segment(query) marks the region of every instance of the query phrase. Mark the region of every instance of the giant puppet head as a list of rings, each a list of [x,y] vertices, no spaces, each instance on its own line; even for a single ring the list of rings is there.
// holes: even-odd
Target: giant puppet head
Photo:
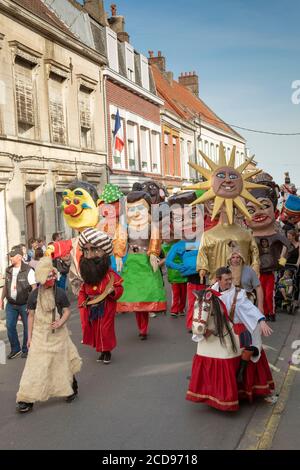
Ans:
[[[142,191],[131,191],[127,196],[127,223],[130,228],[138,231],[143,229],[148,226],[148,225],[151,220],[151,199],[150,195],[146,192]]]
[[[285,201],[283,205],[282,210],[280,217],[280,220],[286,224],[286,223],[294,225],[300,222],[300,197],[290,194]]]
[[[110,267],[110,256],[113,251],[112,240],[106,233],[93,228],[87,228],[81,232],[78,243],[82,254],[79,265],[82,278],[84,282],[90,285],[96,285],[101,282],[107,273]]]
[[[99,229],[107,233],[111,236],[113,236],[115,232],[119,219],[121,211],[121,200],[124,196],[119,187],[119,186],[112,184],[106,184],[102,192],[99,197],[99,204],[100,218]]]
[[[210,200],[214,200],[214,207],[212,217],[213,221],[220,212],[226,212],[229,224],[233,224],[234,206],[248,219],[252,219],[244,203],[243,199],[250,201],[259,206],[260,204],[248,190],[253,189],[263,188],[263,185],[248,181],[252,177],[262,170],[258,170],[244,173],[244,171],[254,158],[249,159],[239,166],[235,168],[235,157],[236,147],[234,146],[231,153],[228,164],[226,161],[225,150],[221,141],[219,148],[219,160],[217,164],[201,151],[199,151],[202,157],[209,167],[208,169],[191,162],[188,163],[207,180],[187,188],[197,190],[201,189],[206,191],[205,194],[195,200],[192,204],[204,203]]]
[[[278,215],[277,207],[278,199],[278,194],[279,188],[273,180],[272,176],[267,173],[262,173],[256,176],[254,182],[264,184],[265,188],[255,189],[251,191],[251,194],[259,201],[261,206],[257,207],[252,201],[247,201],[247,209],[251,216],[251,219],[247,221],[247,225],[252,229],[254,236],[259,235],[271,235],[275,233],[274,223]]]
[[[201,205],[193,206],[191,204],[204,194],[204,190],[198,190],[194,191],[186,191],[180,192],[168,198],[168,201],[170,209],[170,239],[197,240],[201,238],[204,228],[204,221],[203,208]]]
[[[158,204],[164,202],[166,198],[168,195],[167,189],[159,182],[152,180],[148,181],[145,181],[145,182],[141,184],[141,190],[146,192],[150,194],[152,204]]]
[[[90,227],[94,227],[98,224],[99,217],[97,205],[98,201],[98,195],[94,186],[89,183],[81,181],[74,181],[64,190],[63,195],[62,208],[65,220],[70,227],[81,232],[85,228]]]

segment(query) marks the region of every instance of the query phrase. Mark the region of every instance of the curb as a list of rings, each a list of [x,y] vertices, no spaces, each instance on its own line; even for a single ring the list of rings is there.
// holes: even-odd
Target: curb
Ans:
[[[294,340],[300,338],[300,316],[298,311],[293,319],[291,323],[290,328],[283,345],[279,352],[275,366],[280,366],[280,371],[276,379],[276,389],[279,396],[277,403],[272,408],[260,407],[256,408],[236,449],[239,450],[267,450],[271,448],[273,440],[279,426],[281,417],[284,412],[288,397],[296,375],[295,369],[289,363],[293,350],[290,348]],[[278,358],[285,356],[286,360],[284,363]]]

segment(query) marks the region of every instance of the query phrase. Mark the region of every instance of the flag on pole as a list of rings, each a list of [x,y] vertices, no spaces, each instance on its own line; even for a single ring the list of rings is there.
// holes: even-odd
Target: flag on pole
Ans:
[[[119,111],[118,109],[116,114],[115,121],[115,127],[113,132],[114,138],[114,148],[116,156],[121,156],[122,151],[124,147],[124,139],[120,116]]]

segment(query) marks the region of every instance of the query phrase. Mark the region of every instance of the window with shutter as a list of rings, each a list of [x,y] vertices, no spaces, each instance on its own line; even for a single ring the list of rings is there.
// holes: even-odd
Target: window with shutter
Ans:
[[[25,126],[30,127],[34,127],[34,106],[33,89],[32,68],[31,64],[24,61],[15,61],[15,83],[16,99],[17,115],[18,123],[19,127]]]
[[[142,171],[151,171],[150,168],[150,148],[149,133],[149,129],[142,127],[140,128],[141,144],[141,161]]]
[[[66,144],[66,137],[65,114],[64,106],[63,89],[64,79],[53,73],[51,73],[49,79],[49,109],[51,128],[52,142],[62,144]]]
[[[87,148],[92,148],[92,133],[91,100],[91,90],[81,86],[79,92],[79,111],[80,117],[81,139],[81,143],[82,147]]]
[[[131,171],[140,169],[139,168],[137,150],[138,147],[137,142],[137,126],[134,122],[127,121],[127,127],[126,131],[127,139],[128,158],[129,162],[129,168]]]
[[[159,157],[160,155],[160,137],[158,132],[152,131],[151,134],[151,143],[152,163],[152,172],[159,173],[160,171]]]

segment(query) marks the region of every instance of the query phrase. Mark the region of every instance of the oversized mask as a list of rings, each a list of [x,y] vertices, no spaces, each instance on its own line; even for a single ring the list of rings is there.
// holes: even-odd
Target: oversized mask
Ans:
[[[62,209],[65,220],[70,227],[81,232],[84,228],[90,227],[94,227],[97,225],[99,218],[97,203],[98,196],[94,187],[88,183],[78,181],[69,186],[63,193]]]
[[[217,163],[210,159],[207,155],[200,151],[202,157],[210,169],[208,169],[194,163],[188,163],[207,180],[186,188],[196,190],[201,189],[206,191],[205,194],[193,202],[192,205],[203,203],[210,200],[214,200],[214,206],[212,214],[213,221],[220,212],[226,211],[229,223],[233,224],[234,208],[236,208],[249,220],[251,217],[245,205],[244,200],[249,200],[259,206],[259,203],[248,190],[256,188],[265,188],[262,184],[247,181],[261,170],[243,172],[251,162],[253,157],[237,167],[235,165],[235,155],[236,149],[234,145],[228,163],[226,162],[225,150],[221,141],[219,148],[219,161]]]

